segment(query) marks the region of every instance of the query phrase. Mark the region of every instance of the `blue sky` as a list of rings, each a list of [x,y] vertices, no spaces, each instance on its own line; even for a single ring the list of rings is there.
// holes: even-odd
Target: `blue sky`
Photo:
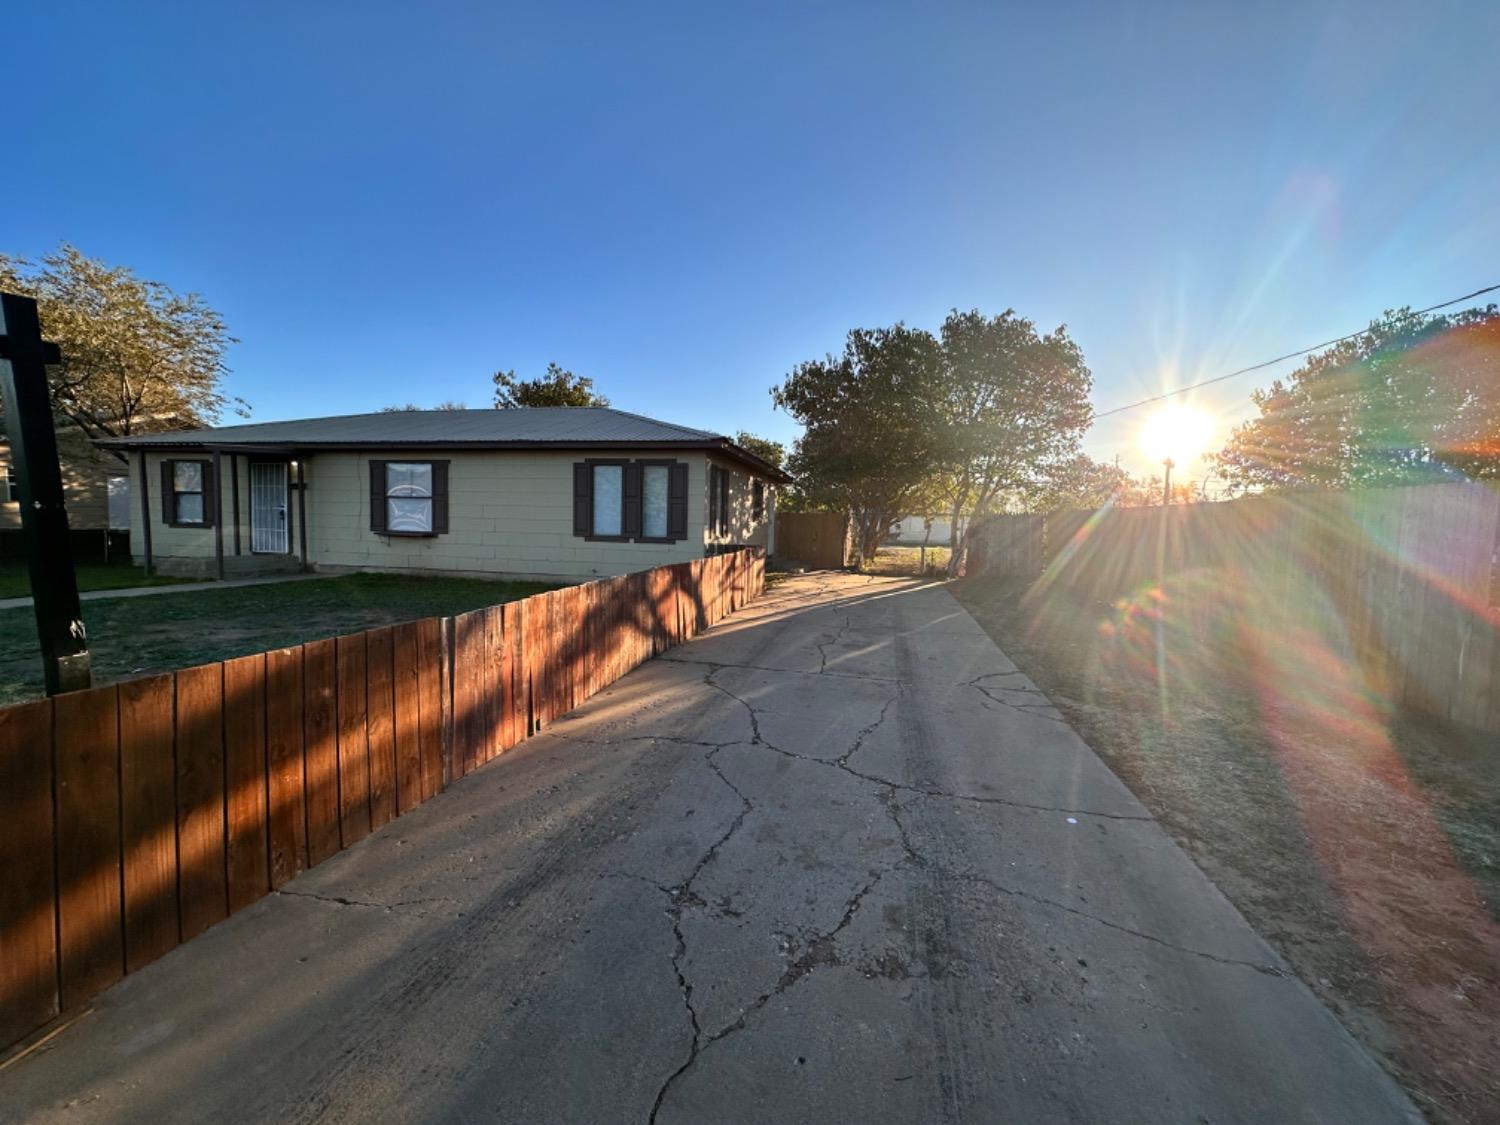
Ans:
[[[6,11],[7,54],[28,69],[8,84],[0,250],[34,256],[63,241],[210,300],[239,336],[230,384],[261,421],[455,398],[488,406],[493,369],[539,374],[550,359],[593,378],[619,407],[715,429],[796,436],[766,393],[795,363],[840,348],[847,329],[903,321],[935,328],[948,308],[1016,309],[1046,327],[1066,322],[1093,368],[1100,410],[1343,332],[1397,303],[1427,304],[1500,280],[1499,4],[790,5],[208,4],[78,4],[51,0]],[[1130,415],[1096,426],[1087,448],[1140,469]],[[1244,413],[1253,376],[1196,399],[1227,420]]]

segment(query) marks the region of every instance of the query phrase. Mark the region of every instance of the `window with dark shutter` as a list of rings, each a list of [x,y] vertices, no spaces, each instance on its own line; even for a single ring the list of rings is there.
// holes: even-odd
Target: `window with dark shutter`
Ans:
[[[672,542],[686,537],[687,509],[687,466],[673,461],[588,460],[573,465],[573,535],[590,540],[653,542]]]
[[[371,460],[370,465],[370,497],[371,529],[378,534],[393,536],[430,536],[445,533],[449,530],[448,509],[448,461],[409,461]]]
[[[212,462],[207,460],[169,460],[162,461],[162,510],[164,523],[177,527],[212,527],[215,516],[215,483],[212,471]]]

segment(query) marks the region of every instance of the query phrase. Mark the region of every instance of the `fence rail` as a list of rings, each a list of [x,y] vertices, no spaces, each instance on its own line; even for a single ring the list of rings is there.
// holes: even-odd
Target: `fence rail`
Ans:
[[[0,928],[0,1046],[13,1042],[414,807],[529,736],[649,658],[714,624],[763,591],[765,561],[759,549],[744,550],[566,588],[448,618],[431,618],[200,666],[0,709]]]
[[[1326,607],[1338,624],[1339,640],[1387,699],[1487,730],[1500,732],[1500,489],[1491,484],[1465,483],[1334,493],[1295,493],[1208,504],[992,518],[976,529],[970,563],[971,575],[1025,576],[1111,601],[1158,587],[1170,602],[1237,599],[1237,604]],[[1204,594],[1187,594],[1189,577]]]

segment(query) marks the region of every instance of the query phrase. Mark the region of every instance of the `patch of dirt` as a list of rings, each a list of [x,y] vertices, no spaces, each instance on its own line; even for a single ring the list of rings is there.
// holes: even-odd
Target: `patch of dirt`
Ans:
[[[1145,591],[1137,598],[1111,603],[1062,588],[985,578],[954,585],[959,600],[1301,976],[1439,1121],[1500,1121],[1500,738],[1388,706],[1378,683],[1337,641],[1338,632],[1304,602],[1296,611],[1255,603],[1234,591]]]

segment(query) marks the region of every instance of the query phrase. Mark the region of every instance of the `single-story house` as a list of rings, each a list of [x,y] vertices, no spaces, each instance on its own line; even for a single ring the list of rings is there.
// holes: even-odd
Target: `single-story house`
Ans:
[[[493,576],[579,579],[614,575],[701,557],[740,545],[774,546],[775,487],[789,478],[724,436],[607,408],[522,408],[518,409],[403,411],[240,425],[111,439],[99,443],[130,453],[134,559],[166,573],[223,577],[291,570],[433,572]]]
[[[122,543],[120,536],[110,537],[109,532],[127,532],[130,524],[127,465],[120,455],[97,448],[77,425],[63,420],[55,428],[58,457],[74,552],[80,558],[107,557],[112,537]],[[0,557],[24,556],[17,475],[11,463],[9,443],[0,424]]]

